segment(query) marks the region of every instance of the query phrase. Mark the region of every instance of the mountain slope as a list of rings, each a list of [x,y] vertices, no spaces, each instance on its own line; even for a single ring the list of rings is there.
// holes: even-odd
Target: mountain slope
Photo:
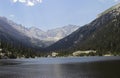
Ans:
[[[12,53],[12,57],[14,54],[14,56],[25,55],[29,57],[29,55],[34,54],[33,55],[36,53],[33,54],[33,52],[39,51],[37,50],[41,51],[42,50],[39,46],[39,48],[35,45],[32,43],[31,44],[31,39],[22,33],[17,30],[11,25],[10,26],[9,20],[8,20],[4,17],[0,17],[0,48],[2,48],[4,53],[8,54],[6,53]]]
[[[113,6],[111,9],[107,10],[101,14],[100,14],[98,18],[95,19],[95,20],[88,24],[84,26],[79,28],[79,29],[68,36],[59,41],[47,48],[50,51],[68,51],[85,50],[89,50],[93,49],[94,50],[98,50],[113,51],[113,50],[115,51],[119,51],[119,48],[117,48],[120,44],[119,40],[120,40],[119,36],[120,32],[119,34],[120,28],[120,19],[119,21],[120,15],[120,4],[116,4],[118,5]]]
[[[2,17],[0,17],[0,30],[1,34],[0,32],[0,38],[6,38],[2,40],[6,40],[12,39],[13,42],[15,40],[22,41],[22,43],[26,44],[26,42],[29,46],[30,45],[29,38],[27,37],[23,34],[15,29],[7,22],[8,20],[6,18]],[[10,40],[10,41],[11,41],[12,40]]]

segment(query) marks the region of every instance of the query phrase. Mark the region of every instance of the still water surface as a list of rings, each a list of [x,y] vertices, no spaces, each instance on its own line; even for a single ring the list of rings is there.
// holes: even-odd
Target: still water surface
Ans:
[[[77,58],[73,57],[71,58],[48,58],[30,59],[24,59],[6,60],[0,60],[0,78],[120,78],[120,57],[83,57]]]

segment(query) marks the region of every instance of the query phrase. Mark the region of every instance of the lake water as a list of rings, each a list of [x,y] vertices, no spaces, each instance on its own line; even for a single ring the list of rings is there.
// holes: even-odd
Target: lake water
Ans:
[[[0,60],[0,78],[120,78],[120,57],[78,57],[71,57],[67,58],[48,58],[30,59],[24,59],[6,60]]]

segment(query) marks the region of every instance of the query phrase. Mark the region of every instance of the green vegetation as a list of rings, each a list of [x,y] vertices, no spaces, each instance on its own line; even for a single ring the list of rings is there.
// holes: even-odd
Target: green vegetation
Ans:
[[[38,57],[42,55],[42,52],[41,54],[36,52],[38,50],[34,50],[33,48],[26,47],[22,45],[17,44],[19,45],[15,45],[11,43],[11,44],[7,42],[1,40],[0,43],[0,58],[11,58],[12,59],[24,57],[25,58],[35,58],[35,56],[39,56]]]
[[[103,52],[103,54],[107,52],[114,53],[112,54],[116,53],[119,54],[120,52],[120,35],[119,37],[120,31],[120,16],[116,17],[115,19],[108,22],[107,25],[106,25],[100,29],[99,28],[99,32],[95,32],[94,35],[96,37],[92,37],[92,35],[83,45],[83,47],[81,44],[81,48],[85,48],[87,49],[91,48],[89,49],[94,49],[98,51],[99,52]]]

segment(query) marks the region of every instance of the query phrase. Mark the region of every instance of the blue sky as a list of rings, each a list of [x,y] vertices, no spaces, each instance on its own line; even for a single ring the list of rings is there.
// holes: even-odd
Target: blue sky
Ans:
[[[0,16],[4,16],[10,19],[19,24],[22,24],[23,26],[30,27],[32,26],[37,27],[41,29],[46,30],[58,27],[64,26],[70,24],[82,26],[90,22],[96,18],[98,14],[102,12],[112,6],[120,2],[118,1],[120,0],[0,0]]]

